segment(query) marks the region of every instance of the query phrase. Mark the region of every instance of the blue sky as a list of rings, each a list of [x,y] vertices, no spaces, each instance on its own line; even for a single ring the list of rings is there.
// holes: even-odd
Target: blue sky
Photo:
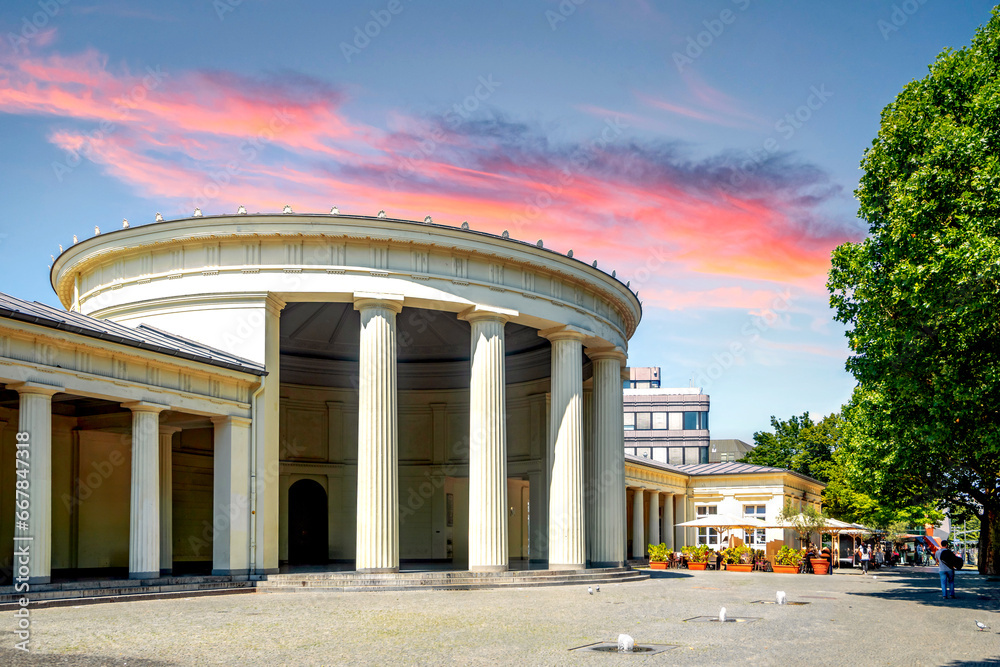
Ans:
[[[57,249],[102,227],[187,216],[196,204],[207,213],[278,210],[286,202],[299,211],[373,212],[459,224],[534,240],[613,269],[637,286],[646,312],[629,350],[631,365],[660,365],[665,385],[701,384],[712,397],[712,437],[749,439],[775,415],[828,414],[848,399],[854,383],[843,367],[847,349],[842,326],[832,321],[824,285],[832,248],[865,235],[853,197],[860,158],[878,130],[879,112],[946,47],[961,48],[989,18],[992,3],[930,0],[767,3],[756,0],[661,2],[420,3],[404,0],[340,3],[215,0],[147,3],[39,0],[5,2],[0,9],[0,240],[0,292],[55,304],[46,269]]]

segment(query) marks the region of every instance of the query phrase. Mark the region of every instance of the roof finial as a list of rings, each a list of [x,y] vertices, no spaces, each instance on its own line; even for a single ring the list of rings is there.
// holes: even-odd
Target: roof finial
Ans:
[[[193,217],[202,217],[202,212],[200,208],[195,208],[193,215]]]
[[[247,211],[244,205],[240,205],[237,210],[237,215],[246,215]]]
[[[129,223],[127,219],[123,219],[122,225],[123,229],[128,229],[129,227]]]
[[[293,212],[291,206],[286,204],[283,208],[282,214],[292,214]]]
[[[340,212],[338,207],[337,206],[333,206],[330,210],[330,215],[339,215]]]
[[[157,212],[155,216],[155,221],[157,222],[161,222],[163,221],[163,217],[161,213]]]
[[[383,219],[386,218],[386,214],[384,210],[380,210],[377,215],[377,218]]]

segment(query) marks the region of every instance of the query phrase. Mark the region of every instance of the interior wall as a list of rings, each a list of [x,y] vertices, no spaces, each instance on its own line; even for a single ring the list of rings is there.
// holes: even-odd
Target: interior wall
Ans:
[[[172,454],[173,519],[172,524],[173,558],[175,563],[212,561],[213,555],[213,530],[214,432],[212,428],[184,429],[174,439]]]
[[[400,550],[401,559],[452,560],[456,567],[464,567],[468,558],[468,390],[398,391]],[[353,390],[282,384],[280,435],[282,490],[281,560],[287,560],[287,488],[305,475],[324,475],[329,493],[329,554],[331,561],[351,560],[355,557],[357,470],[357,395]],[[507,427],[508,465],[512,477],[525,477],[543,472],[547,380],[507,386]],[[511,521],[511,558],[528,557],[528,514],[529,482],[523,479],[508,480],[508,504],[515,509]],[[449,493],[452,497],[452,526],[447,526]]]

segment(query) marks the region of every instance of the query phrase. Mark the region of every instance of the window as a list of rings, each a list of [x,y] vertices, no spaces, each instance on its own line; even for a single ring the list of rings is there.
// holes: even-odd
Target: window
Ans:
[[[719,543],[719,534],[717,530],[713,528],[698,528],[698,545],[705,544],[711,547],[718,547]],[[718,514],[717,506],[701,506],[696,508],[698,518]]]
[[[655,430],[665,430],[667,427],[667,413],[663,412],[653,412],[652,415],[652,428]]]
[[[700,450],[703,448],[697,447],[685,447],[684,452],[685,464],[697,464],[701,463],[701,455]]]
[[[670,447],[669,449],[668,462],[673,465],[683,465],[683,449],[679,447]]]
[[[635,430],[649,430],[651,427],[651,422],[650,413],[646,412],[642,412],[638,413],[635,413]]]
[[[656,389],[660,388],[660,383],[657,379],[656,381],[650,381],[649,385],[650,387],[651,388]]]
[[[631,381],[629,380],[623,380],[622,383],[623,389],[630,389],[631,387]]]
[[[683,430],[708,430],[708,412],[683,412]]]
[[[760,548],[764,548],[766,544],[766,534],[764,529],[757,529],[753,531],[744,531],[744,542],[749,546]],[[760,519],[764,519],[766,512],[766,506],[762,505],[744,505],[744,517]]]
[[[698,412],[683,412],[683,430],[698,430]]]
[[[668,414],[668,430],[683,430],[683,413],[679,412],[672,412]]]
[[[627,412],[624,415],[624,430],[629,431],[634,430],[635,426],[635,413]]]

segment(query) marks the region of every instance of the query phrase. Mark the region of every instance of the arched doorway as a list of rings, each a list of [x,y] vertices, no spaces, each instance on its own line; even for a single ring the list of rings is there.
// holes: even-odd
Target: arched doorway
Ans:
[[[328,511],[326,490],[315,480],[304,479],[296,482],[289,488],[289,529],[288,533],[289,547],[289,565],[311,564],[326,564],[328,560]]]

